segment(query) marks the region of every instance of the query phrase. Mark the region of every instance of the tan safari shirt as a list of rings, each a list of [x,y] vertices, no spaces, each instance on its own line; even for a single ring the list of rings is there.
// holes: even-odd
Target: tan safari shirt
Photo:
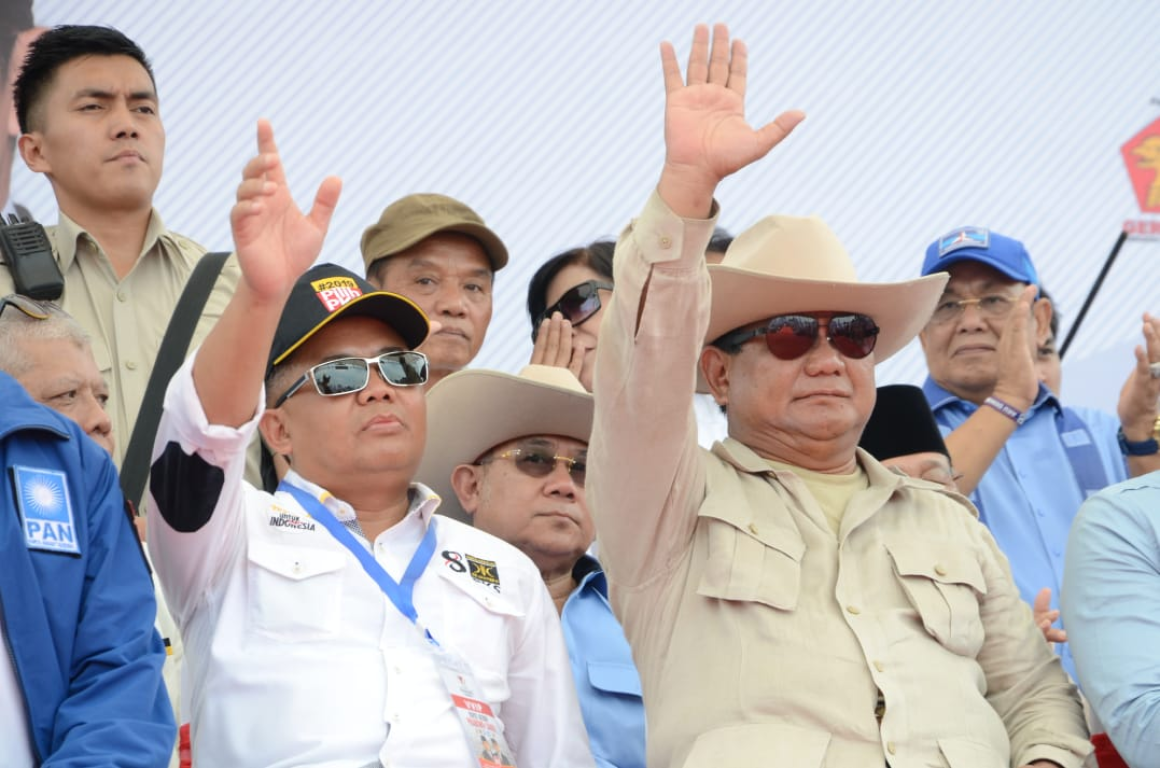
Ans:
[[[59,302],[90,334],[97,363],[111,390],[107,408],[113,426],[116,448],[112,458],[120,467],[162,339],[185,284],[205,249],[186,237],[167,230],[158,213],[154,209],[139,260],[125,278],[119,281],[105,253],[88,233],[62,213],[58,225],[46,227],[65,280],[65,291]],[[241,276],[235,257],[230,259],[225,265],[210,296],[191,343],[191,349],[201,343],[223,311]],[[0,296],[14,292],[11,273],[6,266],[0,269]]]
[[[648,765],[724,768],[762,766],[1009,768],[1042,759],[1077,768],[1090,750],[1078,695],[1039,632],[1012,581],[1007,563],[965,499],[893,473],[859,450],[869,487],[854,494],[836,535],[803,482],[791,471],[776,471],[746,446],[729,438],[709,452],[698,447],[692,406],[696,364],[709,317],[709,278],[702,255],[715,222],[680,220],[654,194],[641,215],[621,236],[614,261],[616,288],[601,331],[595,379],[596,418],[590,448],[589,493],[614,608],[624,627],[642,678],[648,719]],[[875,713],[880,691],[886,707],[880,724]]]

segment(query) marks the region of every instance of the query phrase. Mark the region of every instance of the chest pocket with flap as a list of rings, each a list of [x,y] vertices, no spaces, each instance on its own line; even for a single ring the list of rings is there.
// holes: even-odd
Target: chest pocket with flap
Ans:
[[[596,661],[587,662],[588,681],[592,687],[602,692],[639,698],[642,697],[642,685],[636,668],[630,664]]]
[[[973,658],[978,652],[985,637],[979,611],[979,599],[988,592],[980,565],[968,549],[953,542],[900,541],[887,543],[886,547],[893,561],[896,574],[909,601],[918,613],[926,631],[948,649],[960,655]]]
[[[711,510],[703,508],[698,526],[704,528],[708,547],[707,558],[697,591],[701,596],[728,600],[756,602],[785,611],[794,611],[797,606],[801,583],[801,561],[806,547],[796,530],[769,525],[767,531],[752,522],[741,527],[735,522],[715,516]]]
[[[252,629],[288,641],[302,641],[333,637],[338,633],[346,556],[341,552],[309,547],[294,547],[252,539],[248,545],[248,559],[249,615]]]

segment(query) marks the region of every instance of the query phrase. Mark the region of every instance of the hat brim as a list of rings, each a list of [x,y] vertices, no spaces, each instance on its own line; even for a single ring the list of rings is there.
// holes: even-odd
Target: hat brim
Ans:
[[[473,462],[491,448],[508,441],[532,435],[550,435],[567,437],[588,444],[590,437],[594,411],[593,397],[588,393],[571,391],[506,373],[487,370],[465,370],[450,375],[431,388],[427,394],[428,408],[427,441],[424,456],[415,478],[432,489],[443,499],[438,512],[470,524],[470,518],[460,504],[451,482],[451,475],[457,465]]]
[[[415,303],[400,295],[383,291],[361,294],[327,316],[269,363],[270,369],[286,360],[300,347],[321,330],[337,320],[352,317],[369,317],[379,320],[397,332],[402,338],[408,349],[415,349],[423,343],[429,333],[429,323],[425,314]]]
[[[964,248],[940,258],[937,263],[937,271],[929,274],[944,272],[950,267],[958,263],[969,261],[978,262],[995,270],[1009,279],[1018,282],[1037,285],[1037,279],[1030,279],[1028,275],[1018,273],[1008,264],[1002,260],[993,258],[990,254],[984,251],[968,248]]]
[[[709,344],[729,331],[773,316],[798,312],[836,311],[864,314],[874,319],[880,330],[874,353],[876,364],[884,361],[905,347],[926,325],[949,277],[946,273],[938,273],[913,280],[895,283],[858,283],[777,277],[722,265],[710,265],[712,308],[705,344]],[[707,386],[698,371],[698,392],[708,392]]]
[[[410,248],[427,238],[442,233],[460,234],[471,238],[480,243],[491,265],[493,272],[500,271],[508,262],[509,257],[506,247],[497,235],[484,225],[466,221],[452,223],[434,230],[417,233],[415,236],[397,244],[391,253],[377,255],[365,261],[368,271],[372,264],[383,259],[389,259]]]

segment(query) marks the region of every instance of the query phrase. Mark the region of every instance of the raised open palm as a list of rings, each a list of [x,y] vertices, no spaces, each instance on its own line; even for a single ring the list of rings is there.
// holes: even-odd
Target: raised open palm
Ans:
[[[770,123],[755,129],[745,120],[744,107],[747,72],[747,52],[744,43],[735,40],[730,47],[727,26],[718,23],[714,28],[711,51],[708,28],[703,24],[696,27],[686,75],[683,80],[672,44],[662,43],[661,52],[666,92],[665,132],[666,146],[666,170],[690,181],[715,185],[719,181],[764,156],[793,130],[805,115],[798,110],[787,111]]]
[[[281,300],[288,294],[298,277],[309,268],[318,257],[341,189],[341,180],[329,176],[320,186],[309,214],[303,214],[291,198],[270,123],[260,119],[257,131],[259,154],[246,165],[237,194],[237,202],[231,212],[231,223],[238,260],[247,285],[259,297]]]

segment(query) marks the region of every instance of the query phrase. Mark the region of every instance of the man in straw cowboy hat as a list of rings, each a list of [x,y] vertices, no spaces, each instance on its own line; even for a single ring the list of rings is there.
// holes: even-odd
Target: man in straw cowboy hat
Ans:
[[[374,290],[370,284],[332,263],[313,266],[339,193],[338,179],[323,181],[309,216],[299,212],[290,197],[268,122],[258,127],[259,156],[247,163],[231,220],[243,278],[220,323],[170,383],[151,471],[148,535],[162,585],[185,639],[194,764],[213,766],[482,766],[483,752],[513,756],[519,766],[592,766],[560,631],[538,573],[524,555],[496,538],[433,513],[440,499],[414,480],[426,435],[426,357],[414,349],[428,336],[428,318],[403,296]],[[246,444],[258,428],[272,449],[289,460],[290,471],[272,495],[242,481]],[[493,564],[494,583],[479,583],[448,553],[465,552]]]
[[[593,399],[571,371],[555,366],[529,365],[517,376],[489,370],[470,370],[453,374],[431,390],[428,447],[417,475],[443,498],[441,511],[512,543],[530,557],[539,570],[560,614],[580,703],[596,763],[601,768],[645,767],[645,722],[640,683],[625,636],[609,605],[606,581],[598,560],[587,554],[595,534],[585,498],[587,447],[592,425]],[[487,567],[470,561],[473,572]]]
[[[791,111],[756,131],[744,121],[745,48],[718,25],[710,52],[708,29],[696,30],[685,84],[670,44],[661,48],[666,87],[666,160],[658,186],[640,216],[622,235],[615,260],[616,284],[598,349],[589,490],[613,600],[641,674],[647,711],[650,765],[729,767],[753,764],[797,766],[1079,766],[1090,748],[1077,695],[1039,634],[992,539],[961,496],[887,470],[855,445],[874,403],[874,364],[902,348],[920,330],[947,278],[943,274],[897,284],[860,284],[840,242],[819,218],[769,217],[738,237],[719,266],[706,268],[703,254],[718,212],[712,196],[719,181],[762,157],[797,125],[803,115]],[[711,453],[698,449],[692,410],[699,361],[705,384],[728,410],[729,438]]]

